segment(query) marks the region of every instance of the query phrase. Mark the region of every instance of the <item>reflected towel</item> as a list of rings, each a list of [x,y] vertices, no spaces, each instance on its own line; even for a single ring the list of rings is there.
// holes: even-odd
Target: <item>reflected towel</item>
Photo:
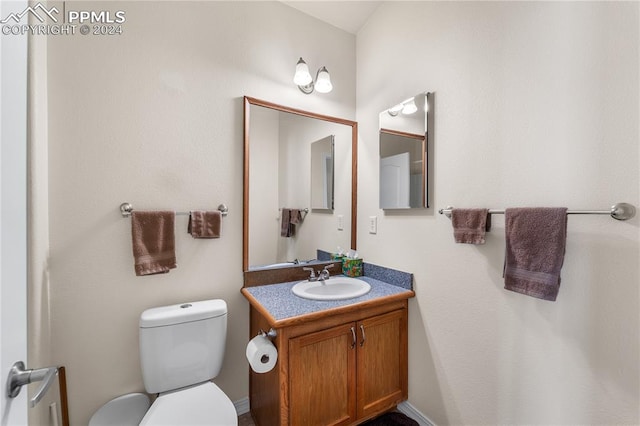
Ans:
[[[451,214],[451,218],[454,231],[454,239],[456,243],[481,244],[485,244],[485,233],[490,230],[491,224],[491,217],[488,212],[488,209],[484,208],[461,209],[453,208]]]
[[[132,235],[132,244],[135,272],[137,276],[168,273],[170,269],[176,268],[174,222],[175,224],[175,211],[133,211],[131,215]]]
[[[191,211],[190,213],[188,225],[188,233],[194,238],[220,238],[221,218],[221,211]]]
[[[517,292],[545,300],[552,301],[556,300],[560,284],[560,272],[563,264],[566,242],[567,208],[514,208],[505,210],[505,226],[506,248],[504,269],[505,289]]]
[[[286,208],[282,208],[281,213],[281,223],[280,236],[287,238],[293,236],[293,228],[291,224],[291,210]]]
[[[291,237],[295,235],[295,225],[302,223],[302,217],[300,209],[295,209],[283,208],[281,212],[281,231],[280,236],[287,238]]]

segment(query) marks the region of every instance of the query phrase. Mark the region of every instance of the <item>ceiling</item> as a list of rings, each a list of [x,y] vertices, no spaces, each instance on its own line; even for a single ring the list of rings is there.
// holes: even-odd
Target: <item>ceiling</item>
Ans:
[[[373,13],[383,1],[281,1],[285,4],[336,27],[353,34],[356,34],[364,24],[372,13]]]

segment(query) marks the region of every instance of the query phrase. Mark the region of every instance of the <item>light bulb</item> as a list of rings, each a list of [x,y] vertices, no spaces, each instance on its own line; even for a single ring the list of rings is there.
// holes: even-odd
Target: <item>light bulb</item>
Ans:
[[[397,116],[399,112],[403,110],[404,106],[403,104],[398,104],[388,109],[388,114],[393,117]]]
[[[402,112],[405,115],[413,114],[417,111],[417,107],[413,98],[405,103]]]
[[[333,87],[330,78],[330,76],[325,66],[323,66],[318,72],[315,84],[315,90],[321,93],[328,93],[332,91]]]
[[[295,85],[302,86],[306,86],[312,82],[312,77],[310,74],[308,66],[302,58],[300,58],[296,66],[296,70],[293,81]]]

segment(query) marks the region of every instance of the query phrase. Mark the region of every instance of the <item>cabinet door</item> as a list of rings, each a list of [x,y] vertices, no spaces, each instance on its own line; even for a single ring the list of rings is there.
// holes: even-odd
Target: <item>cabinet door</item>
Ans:
[[[362,320],[357,323],[358,336],[357,369],[357,395],[358,419],[389,408],[407,398],[408,389],[407,362],[407,317],[406,310],[400,310]]]
[[[294,338],[289,340],[289,413],[291,426],[311,426],[346,425],[354,421],[356,413],[355,384],[356,353],[355,344],[355,323],[350,323],[318,332]]]

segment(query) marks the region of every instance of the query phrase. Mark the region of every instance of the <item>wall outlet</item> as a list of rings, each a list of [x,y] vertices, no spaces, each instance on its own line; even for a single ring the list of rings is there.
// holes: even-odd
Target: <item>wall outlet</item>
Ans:
[[[377,217],[375,216],[370,216],[369,219],[369,233],[372,234],[376,234],[377,232]]]
[[[344,216],[342,215],[337,215],[337,230],[342,231],[344,230]]]

